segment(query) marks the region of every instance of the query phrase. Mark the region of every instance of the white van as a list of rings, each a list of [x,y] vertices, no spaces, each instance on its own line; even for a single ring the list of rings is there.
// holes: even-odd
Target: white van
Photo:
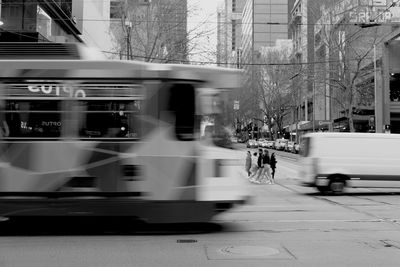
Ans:
[[[305,135],[302,139],[302,143],[300,149],[300,178],[303,179],[303,185],[308,186],[314,186],[322,193],[328,192],[341,193],[345,186],[353,187],[376,186],[385,186],[385,181],[400,181],[400,134],[349,133],[314,133]]]

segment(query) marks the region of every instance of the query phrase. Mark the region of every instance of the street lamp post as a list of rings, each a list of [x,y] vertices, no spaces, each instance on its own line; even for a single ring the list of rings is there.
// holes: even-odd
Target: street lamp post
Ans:
[[[377,121],[377,109],[378,104],[377,97],[377,76],[376,72],[377,70],[377,66],[376,59],[377,61],[376,50],[376,44],[374,44],[373,48],[373,52],[374,70],[374,110],[375,108],[374,112],[375,118],[374,117],[375,125],[375,131],[376,133],[378,128]]]
[[[296,142],[298,143],[299,141],[298,126],[300,118],[301,106],[301,94],[300,87],[299,85],[297,89],[296,110]],[[295,84],[294,79],[295,78],[300,75],[300,71],[293,76],[289,79],[292,80],[292,86]]]
[[[312,122],[313,132],[315,132],[315,106],[316,108],[315,102],[316,98],[315,100],[315,81],[313,81],[313,107],[312,118]]]
[[[129,60],[130,60],[130,33],[132,26],[132,22],[130,21],[125,21],[126,31],[127,31],[126,40],[126,59]]]

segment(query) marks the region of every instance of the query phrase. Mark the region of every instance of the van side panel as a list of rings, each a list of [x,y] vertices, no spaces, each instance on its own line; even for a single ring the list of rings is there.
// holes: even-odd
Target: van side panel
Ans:
[[[320,185],[329,183],[327,181],[323,182],[323,180],[334,174],[340,174],[344,175],[350,179],[348,184],[351,186],[355,185],[360,181],[400,181],[400,153],[397,148],[400,148],[400,135],[364,134],[353,133],[349,134],[333,133],[335,134],[312,134],[308,136],[310,142],[307,155],[301,158],[300,162],[303,167],[300,175],[306,183],[315,184],[316,180],[320,182]]]

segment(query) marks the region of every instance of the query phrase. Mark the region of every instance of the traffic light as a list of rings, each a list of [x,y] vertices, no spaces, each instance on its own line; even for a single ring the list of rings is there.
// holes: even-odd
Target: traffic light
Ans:
[[[391,130],[390,125],[384,125],[384,129],[385,133],[390,133]]]

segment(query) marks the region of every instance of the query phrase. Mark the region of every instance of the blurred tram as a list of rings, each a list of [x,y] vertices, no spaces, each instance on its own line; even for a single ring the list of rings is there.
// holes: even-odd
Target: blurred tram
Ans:
[[[117,216],[141,219],[151,223],[208,222],[215,215],[247,201],[246,183],[241,170],[242,160],[232,149],[216,145],[214,141],[200,138],[200,125],[204,116],[223,119],[227,96],[231,89],[240,87],[240,72],[229,69],[182,65],[106,60],[91,50],[76,44],[38,43],[0,43],[1,138],[0,143],[0,216],[4,218],[20,216]]]

